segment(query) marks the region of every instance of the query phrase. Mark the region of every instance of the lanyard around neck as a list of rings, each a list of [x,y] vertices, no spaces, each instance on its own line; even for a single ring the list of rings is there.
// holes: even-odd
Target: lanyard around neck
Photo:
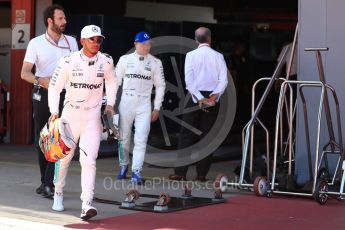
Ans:
[[[46,31],[45,36],[46,40],[51,44],[56,47],[59,48],[63,49],[67,49],[71,52],[72,51],[68,40],[64,34],[62,34],[63,37],[67,44],[67,46],[60,46],[53,41],[52,40],[47,33]]]

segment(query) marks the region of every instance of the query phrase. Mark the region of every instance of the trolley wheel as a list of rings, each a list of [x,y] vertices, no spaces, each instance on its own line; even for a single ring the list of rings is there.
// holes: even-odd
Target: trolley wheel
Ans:
[[[170,195],[166,193],[161,193],[158,199],[157,204],[159,206],[164,206],[170,203],[171,199]]]
[[[255,178],[253,186],[254,191],[255,195],[259,196],[263,196],[267,195],[268,187],[269,186],[267,181],[266,177],[259,176]]]
[[[137,190],[133,189],[134,190],[129,190],[126,194],[126,201],[128,202],[132,202],[139,199],[140,195],[140,194]]]
[[[225,192],[227,189],[228,178],[227,177],[225,174],[218,174],[214,182],[214,188],[215,190],[219,189],[222,191],[220,192]]]
[[[328,189],[328,182],[326,180],[322,180],[316,183],[315,191],[313,195],[314,199],[320,204],[323,205],[327,202],[328,198],[328,193],[327,195]]]
[[[318,173],[318,179],[321,180],[327,180],[329,179],[329,175],[328,171],[326,167],[322,167],[322,169],[321,167]]]

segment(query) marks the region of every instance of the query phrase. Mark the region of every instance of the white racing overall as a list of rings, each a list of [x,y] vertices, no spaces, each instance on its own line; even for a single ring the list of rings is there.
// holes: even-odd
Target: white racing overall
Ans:
[[[99,148],[102,129],[101,120],[101,108],[104,79],[107,97],[107,105],[114,106],[117,88],[117,82],[114,73],[114,67],[112,58],[99,52],[95,57],[89,58],[82,54],[82,50],[61,59],[49,85],[48,96],[50,113],[58,113],[59,98],[60,92],[65,86],[66,92],[63,111],[61,117],[67,120],[72,130],[73,138],[76,144],[79,140],[81,172],[81,185],[82,189],[81,198],[82,201],[92,201],[94,193],[96,170],[96,160]],[[56,163],[55,176],[55,192],[62,193],[69,165],[75,151],[71,149],[71,153]]]
[[[165,84],[164,73],[161,61],[153,56],[149,54],[145,56],[140,56],[135,52],[130,54],[122,56],[116,66],[116,70],[115,70],[119,85],[123,82],[121,101],[119,106],[120,122],[120,130],[122,134],[122,140],[123,152],[119,151],[119,160],[120,166],[127,166],[129,163],[129,152],[133,122],[135,127],[134,134],[134,144],[133,153],[132,172],[137,171],[141,171],[143,164],[146,150],[146,146],[150,128],[152,107],[151,102],[151,95],[153,86],[155,86],[155,97],[153,105],[155,110],[159,110],[162,104],[164,98],[165,88]]]

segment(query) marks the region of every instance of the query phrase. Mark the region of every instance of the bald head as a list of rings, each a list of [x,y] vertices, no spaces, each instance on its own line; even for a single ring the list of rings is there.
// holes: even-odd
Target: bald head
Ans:
[[[211,33],[210,29],[209,29],[205,27],[198,27],[200,28],[196,29],[195,34],[195,39],[199,44],[203,43],[207,43],[210,44],[211,42]]]

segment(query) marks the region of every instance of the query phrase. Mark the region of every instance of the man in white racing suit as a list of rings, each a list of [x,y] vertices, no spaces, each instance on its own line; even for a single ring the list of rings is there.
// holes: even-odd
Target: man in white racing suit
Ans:
[[[99,148],[102,129],[101,120],[101,109],[104,79],[107,98],[107,105],[104,112],[109,112],[114,115],[113,106],[115,102],[117,87],[117,83],[114,73],[114,67],[112,58],[108,55],[99,52],[100,46],[104,38],[99,27],[94,25],[84,26],[81,32],[81,43],[83,47],[81,50],[74,53],[61,59],[59,64],[53,76],[48,89],[48,99],[51,115],[49,121],[55,120],[58,116],[59,95],[61,90],[65,87],[66,93],[63,111],[61,117],[67,120],[71,128],[74,142],[79,143],[81,171],[81,184],[82,192],[80,197],[82,201],[82,206],[81,219],[86,220],[98,214],[97,211],[92,205],[95,184],[96,168],[96,160]],[[63,211],[63,189],[69,165],[74,153],[74,148],[67,156],[56,163],[55,187],[54,202],[52,209],[56,211]]]
[[[142,169],[146,150],[146,146],[150,128],[150,123],[156,121],[159,116],[159,112],[164,98],[165,88],[165,84],[164,73],[161,61],[157,58],[149,54],[151,46],[151,42],[149,34],[145,32],[139,32],[135,37],[134,46],[135,44],[135,52],[121,57],[117,63],[115,72],[119,85],[123,82],[121,99],[119,104],[120,124],[120,131],[122,135],[122,148],[119,148],[119,157],[120,171],[117,177],[119,179],[125,179],[128,170],[129,160],[129,151],[133,122],[135,127],[134,134],[134,141],[132,169],[132,182],[140,184],[144,181],[140,173]],[[152,87],[155,86],[155,97],[152,111],[151,99]]]

